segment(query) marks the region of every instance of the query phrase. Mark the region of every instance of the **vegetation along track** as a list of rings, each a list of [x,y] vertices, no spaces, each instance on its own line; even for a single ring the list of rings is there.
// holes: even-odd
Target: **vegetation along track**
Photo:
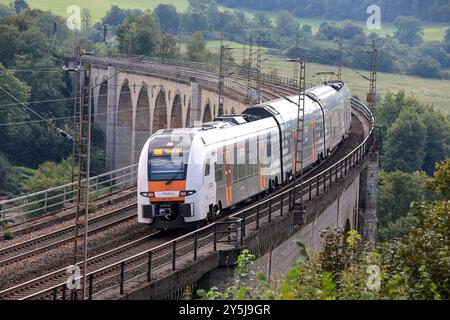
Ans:
[[[73,240],[75,232],[75,226],[70,226],[59,230],[48,233],[33,239],[4,248],[0,250],[0,267],[2,267],[20,260],[25,259],[61,246]],[[89,236],[107,229],[115,225],[134,219],[136,216],[136,204],[131,204],[95,218],[89,221]],[[79,230],[80,234],[84,231],[83,227]]]
[[[167,241],[167,239],[163,236],[161,231],[154,231],[153,233],[108,251],[87,259],[87,265],[88,271],[97,270],[104,266],[129,256],[149,249],[159,244]],[[55,285],[63,284],[67,281],[69,276],[67,272],[67,268],[64,268],[40,277],[7,289],[0,291],[0,299],[8,299],[17,300],[26,299],[30,296],[34,295]],[[78,261],[77,265],[82,267],[82,263]]]

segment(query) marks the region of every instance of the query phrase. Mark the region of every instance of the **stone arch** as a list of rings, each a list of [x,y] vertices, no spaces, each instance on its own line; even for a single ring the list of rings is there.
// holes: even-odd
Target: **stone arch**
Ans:
[[[143,146],[150,135],[150,106],[147,87],[146,84],[143,84],[139,93],[136,108],[134,126],[134,162],[136,163],[138,160]]]
[[[107,81],[103,81],[100,86],[99,93],[97,100],[97,108],[95,118],[94,118],[98,128],[100,129],[106,134],[107,123],[108,101],[108,83]]]
[[[203,118],[203,123],[212,121],[211,108],[209,103],[207,103],[205,107]]]
[[[170,127],[173,128],[179,128],[183,127],[182,114],[182,102],[179,94],[177,94],[174,99],[172,107],[171,114]]]
[[[119,99],[118,106],[117,125],[116,132],[116,168],[121,168],[132,164],[132,140],[133,112],[131,91],[127,79],[121,86]]]
[[[151,131],[155,132],[161,129],[166,129],[167,127],[167,109],[165,93],[163,88],[162,87],[158,94],[156,99],[153,118],[153,130]]]
[[[231,109],[231,114],[234,115],[235,114],[235,110],[233,106]]]

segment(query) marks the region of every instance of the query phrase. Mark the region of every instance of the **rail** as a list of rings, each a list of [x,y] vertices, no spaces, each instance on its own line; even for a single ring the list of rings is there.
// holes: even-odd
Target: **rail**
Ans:
[[[69,183],[64,185],[51,188],[46,190],[4,201],[0,202],[0,224],[10,221],[26,221],[27,219],[42,215],[65,208],[73,207],[76,196],[76,183]],[[89,179],[90,193],[91,201],[104,196],[111,195],[136,185],[137,175],[137,164],[129,166],[96,176]]]
[[[269,224],[278,216],[289,215],[293,207],[294,187],[269,197],[263,201],[241,210],[229,216],[226,221],[218,222],[209,225],[151,249],[119,261],[94,271],[87,273],[87,299],[93,299],[105,292],[116,289],[119,295],[125,294],[125,284],[136,280],[151,282],[156,272],[170,270],[175,271],[180,258],[197,260],[200,253],[210,253],[219,250],[219,245],[224,245],[230,248],[238,248],[243,245],[246,235],[253,230],[258,230],[264,224]],[[349,175],[353,169],[359,166],[369,152],[374,139],[374,119],[369,109],[361,102],[352,97],[352,107],[362,113],[370,125],[370,133],[359,146],[342,159],[316,175],[305,181],[302,185],[306,205],[313,199],[332,188]],[[47,297],[54,299],[66,299],[67,288],[65,283],[61,283],[27,297],[24,299],[33,299]]]

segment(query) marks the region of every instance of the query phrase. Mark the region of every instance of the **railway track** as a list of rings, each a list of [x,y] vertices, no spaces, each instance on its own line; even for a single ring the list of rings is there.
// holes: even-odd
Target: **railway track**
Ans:
[[[23,260],[64,245],[72,241],[75,233],[75,226],[71,226],[51,232],[24,242],[0,249],[0,268],[18,261]],[[89,221],[89,235],[93,235],[118,224],[132,220],[136,217],[136,204],[132,204],[113,211],[95,218]],[[81,227],[80,234],[85,230]]]
[[[46,289],[56,285],[66,283],[69,276],[67,272],[67,268],[63,268],[40,277],[7,289],[0,292],[0,299],[7,300],[21,300],[26,299],[30,296],[35,295],[41,291],[45,291]],[[163,242],[167,240],[163,237],[159,237],[162,231],[157,231],[153,233],[116,248],[92,257],[87,260],[87,265],[88,271],[96,270],[105,265],[110,263],[115,260],[123,258],[131,254],[135,254],[143,251],[156,244],[153,242],[149,242],[149,240],[157,239],[157,242]],[[82,263],[78,261],[77,265],[81,268]],[[43,296],[40,298],[44,298],[47,296]]]
[[[46,228],[50,225],[67,221],[75,216],[75,205],[71,205],[64,208],[47,214],[43,216],[33,218],[29,220],[17,223],[9,227],[8,230],[17,236],[41,230]],[[100,209],[116,203],[119,203],[128,200],[136,195],[136,187],[135,186],[122,190],[123,194],[114,193],[101,196],[95,199],[93,203],[95,205]],[[0,230],[0,236],[2,236],[2,232]]]

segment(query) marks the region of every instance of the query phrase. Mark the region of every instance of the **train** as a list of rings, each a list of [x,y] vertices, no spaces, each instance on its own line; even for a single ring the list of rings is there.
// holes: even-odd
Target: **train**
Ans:
[[[298,112],[298,96],[290,96],[248,107],[242,114],[220,116],[209,122],[193,128],[162,129],[153,134],[145,143],[139,158],[137,187],[138,209],[138,222],[149,225],[157,229],[181,229],[200,226],[209,223],[241,204],[273,191],[291,181],[300,168],[296,165]],[[303,156],[303,166],[305,170],[312,167],[329,156],[348,136],[351,123],[351,98],[348,86],[339,80],[315,86],[305,92]]]

